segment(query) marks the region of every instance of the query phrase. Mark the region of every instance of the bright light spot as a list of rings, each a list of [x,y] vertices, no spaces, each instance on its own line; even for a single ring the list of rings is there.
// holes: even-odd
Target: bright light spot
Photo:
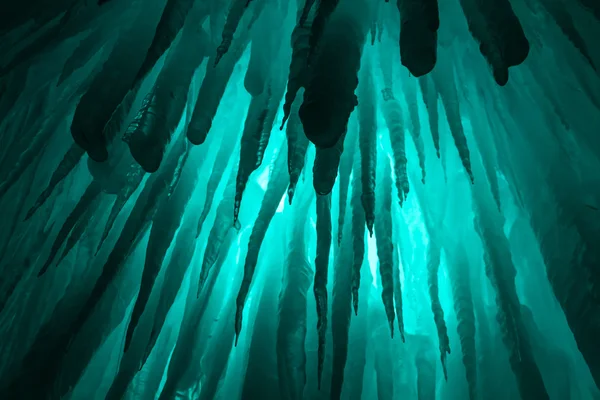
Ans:
[[[269,179],[269,168],[265,168],[261,174],[259,176],[257,180],[259,185],[262,189],[264,191],[266,190]]]
[[[287,195],[284,195],[281,200],[278,207],[276,212],[279,213],[283,212],[285,206],[285,202],[287,198]]]
[[[378,259],[376,245],[376,240],[375,236],[370,237],[367,231],[367,240],[368,250],[367,259],[369,266],[373,279],[373,286],[377,288],[377,273]]]

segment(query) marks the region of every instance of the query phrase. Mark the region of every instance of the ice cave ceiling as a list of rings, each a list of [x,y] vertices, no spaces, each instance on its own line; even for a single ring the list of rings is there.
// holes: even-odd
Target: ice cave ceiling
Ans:
[[[600,400],[600,72],[600,0],[31,0],[0,2],[0,400],[172,400],[438,400]]]

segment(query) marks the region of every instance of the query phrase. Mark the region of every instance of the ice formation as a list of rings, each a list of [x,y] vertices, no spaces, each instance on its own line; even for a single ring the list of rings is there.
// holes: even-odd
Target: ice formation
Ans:
[[[600,45],[600,2],[593,0],[37,0],[0,3],[0,400],[176,399],[275,400],[451,400],[590,400],[600,398]]]

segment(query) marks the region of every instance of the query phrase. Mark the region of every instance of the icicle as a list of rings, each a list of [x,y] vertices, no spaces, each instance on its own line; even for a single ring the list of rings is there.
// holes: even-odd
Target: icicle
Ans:
[[[389,325],[391,336],[393,339],[394,329],[395,312],[394,305],[394,284],[393,273],[394,265],[393,261],[394,247],[392,240],[392,222],[391,209],[392,185],[391,170],[387,156],[383,156],[379,162],[382,175],[377,194],[378,215],[375,225],[377,252],[379,260],[379,269],[382,285],[382,298]]]
[[[128,31],[120,36],[115,46],[101,70],[94,78],[87,90],[78,103],[71,125],[71,133],[76,143],[87,152],[92,159],[99,162],[107,161],[108,157],[107,147],[111,139],[105,135],[103,131],[116,110],[120,109],[121,104],[125,99],[139,69],[144,55],[150,44],[149,33],[156,25],[158,16],[156,6],[144,8],[136,17]],[[129,109],[127,108],[122,112],[127,113]]]
[[[86,224],[89,220],[89,212],[94,206],[101,191],[100,185],[96,182],[91,182],[76,205],[63,224],[53,244],[49,255],[44,265],[38,273],[38,276],[43,275],[47,270],[58,253],[58,252],[76,225],[81,224]],[[81,234],[84,232],[78,232]]]
[[[474,182],[474,178],[471,166],[470,154],[463,128],[459,104],[459,99],[455,82],[455,76],[452,66],[444,68],[438,68],[431,74],[436,88],[439,92],[443,104],[445,109],[451,133],[463,165],[472,183]],[[449,50],[443,48],[441,51],[443,60],[449,63]]]
[[[398,250],[394,248],[393,257],[393,271],[392,278],[393,276],[394,296],[394,302],[398,326],[401,337],[402,342],[405,343],[405,327],[404,323],[403,300],[403,296],[402,283],[400,279],[400,270],[401,264]],[[392,243],[398,243],[398,240],[394,238]]]
[[[290,178],[290,185],[288,189],[288,199],[291,204],[301,173],[304,167],[309,142],[304,134],[298,113],[303,97],[304,90],[300,88],[299,95],[294,102],[291,111],[290,120],[286,128],[286,133],[288,148],[288,170]]]
[[[351,117],[348,130],[347,136],[345,140],[347,147],[343,153],[340,161],[339,172],[340,177],[339,184],[339,200],[338,235],[338,246],[341,245],[343,234],[345,217],[345,213],[350,182],[350,178],[352,171],[352,167],[358,141],[358,130],[356,124],[356,118]]]
[[[375,221],[375,191],[376,181],[377,147],[376,100],[374,84],[370,64],[366,62],[361,73],[361,83],[359,86],[360,103],[359,112],[359,146],[361,157],[361,175],[362,187],[361,202],[365,213],[366,223],[368,229],[371,236],[373,235],[373,229]]]
[[[438,93],[431,75],[427,75],[419,78],[419,84],[425,106],[427,110],[431,134],[437,157],[440,158],[440,140],[439,125],[438,102]]]
[[[390,141],[394,158],[394,164],[395,182],[399,204],[402,206],[407,197],[410,190],[409,182],[407,174],[407,162],[405,146],[405,135],[401,107],[397,100],[391,99],[383,103],[383,112],[389,132]]]
[[[397,0],[397,6],[401,16],[400,25],[400,53],[402,65],[406,66],[412,75],[416,77],[422,76],[430,72],[436,64],[437,58],[437,32],[440,23],[437,0]]]
[[[361,196],[362,192],[361,179],[361,158],[357,156],[354,161],[353,171],[351,203],[352,221],[352,226],[353,246],[354,250],[352,266],[352,287],[353,307],[356,315],[358,314],[359,294],[359,290],[361,282],[361,269],[365,255],[365,233],[366,227],[364,210],[362,206]]]
[[[260,96],[252,98],[246,119],[241,141],[240,152],[239,166],[236,184],[236,192],[234,208],[234,224],[238,223],[237,222],[243,194],[250,176],[260,165],[259,158],[263,159],[260,153],[260,144],[264,126],[268,111],[269,96],[269,92],[263,92]]]
[[[276,160],[272,166],[272,172],[258,216],[253,227],[248,246],[248,251],[244,265],[244,277],[238,295],[236,302],[237,307],[235,321],[236,345],[242,328],[242,316],[245,303],[256,267],[260,250],[267,231],[271,221],[274,216],[287,187],[289,183],[288,177],[285,173],[285,166],[287,162],[287,152],[280,150]]]
[[[29,210],[26,216],[25,221],[32,217],[35,212],[45,203],[59,183],[62,182],[77,165],[85,153],[85,151],[75,144],[73,143],[53,173],[47,186],[38,197],[34,205]]]
[[[318,147],[334,147],[346,131],[349,117],[357,104],[357,100],[354,92],[358,84],[358,71],[360,67],[361,56],[369,24],[370,4],[362,0],[351,0],[343,3],[330,18],[322,37],[319,51],[311,65],[311,72],[308,78],[303,104],[300,108],[299,113],[307,138]]]
[[[232,0],[227,17],[227,19],[222,34],[222,39],[221,43],[218,47],[214,65],[217,66],[224,55],[228,52],[234,38],[235,33],[249,4],[248,0]],[[263,2],[266,0],[260,0]]]
[[[308,65],[309,43],[310,31],[315,12],[308,11],[306,20],[302,22],[300,13],[302,9],[298,8],[298,21],[292,33],[291,39],[292,53],[289,69],[289,73],[284,105],[283,104],[284,115],[280,130],[282,130],[285,124],[292,112],[292,107],[296,107],[298,97],[297,95],[301,89],[306,87],[308,76]],[[307,5],[315,0],[306,0],[305,6]]]
[[[307,188],[301,192],[300,197],[294,205],[291,240],[289,242],[279,303],[278,320],[276,347],[280,385],[280,392],[283,399],[290,400],[301,400],[306,382],[306,359],[305,346],[307,326],[307,292],[313,279],[313,273],[308,259],[305,238],[305,233],[307,222],[305,210],[309,208],[314,199],[314,191]]]
[[[220,104],[235,67],[242,55],[248,43],[248,36],[246,32],[244,35],[234,42],[234,47],[227,55],[217,67],[211,67],[212,57],[208,62],[206,74],[202,82],[191,118],[187,128],[187,136],[190,142],[196,145],[203,144],[210,130],[219,105]]]
[[[103,52],[105,48],[109,48],[114,44],[114,40],[110,40],[104,45],[103,41],[106,34],[106,30],[101,28],[96,28],[91,31],[79,44],[66,61],[58,80],[57,85],[61,84],[70,77],[77,70],[84,66],[97,54]]]
[[[153,220],[146,252],[146,258],[143,270],[140,290],[134,306],[126,334],[124,350],[127,351],[132,340],[134,331],[145,309],[168,250],[182,221],[185,210],[195,188],[198,172],[200,168],[197,162],[190,161],[189,156],[182,168],[182,175],[177,184],[172,195],[164,197],[158,206]]]
[[[426,171],[425,166],[426,162],[424,144],[422,136],[420,120],[418,109],[416,83],[416,79],[409,76],[404,79],[403,84],[403,92],[408,106],[411,123],[411,128],[409,132],[412,138],[416,148],[419,162],[422,172],[422,177],[421,181],[425,183]]]
[[[321,196],[317,196],[317,249],[315,261],[315,273],[313,287],[317,307],[318,355],[318,388],[321,389],[321,384],[325,354],[325,350],[327,326],[327,315],[328,311],[327,288],[329,259],[332,237],[331,232],[332,228],[331,217],[331,194]]]
[[[199,10],[193,10],[187,22],[182,31],[179,41],[175,43],[170,51],[153,87],[147,95],[139,112],[125,133],[123,139],[128,145],[133,157],[142,167],[146,172],[155,172],[161,164],[166,147],[171,140],[172,135],[179,123],[187,101],[189,88],[195,71],[201,63],[207,52],[207,46],[208,40],[200,22],[202,14]]]
[[[320,0],[318,3],[314,19],[311,25],[311,32],[309,40],[309,60],[308,58],[309,65],[313,54],[315,53],[320,40],[322,36],[329,18],[338,5],[340,0]]]
[[[348,356],[350,321],[352,310],[352,267],[351,269],[353,255],[351,231],[352,227],[351,221],[349,221],[341,228],[346,230],[343,243],[340,249],[334,268],[334,278],[332,294],[332,315],[331,322],[333,349],[333,369],[331,385],[331,399],[341,399],[343,385],[345,376],[344,372]]]
[[[331,148],[317,148],[313,169],[313,184],[315,191],[318,195],[327,195],[331,193],[337,177],[339,166],[343,151],[345,137],[345,133],[340,139],[336,146]]]

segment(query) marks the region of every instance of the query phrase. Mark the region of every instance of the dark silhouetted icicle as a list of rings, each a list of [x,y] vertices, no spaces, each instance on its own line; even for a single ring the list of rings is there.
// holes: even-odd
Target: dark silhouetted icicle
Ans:
[[[425,182],[426,173],[425,164],[425,152],[418,110],[416,80],[414,77],[404,77],[402,89],[408,106],[411,123],[411,128],[409,132],[413,140],[416,149],[420,166],[422,171],[422,182]]]
[[[327,195],[332,192],[337,176],[340,162],[343,151],[345,137],[345,133],[340,139],[336,146],[331,148],[317,148],[313,169],[313,184],[315,191],[318,195]]]
[[[361,157],[355,156],[353,168],[352,191],[351,197],[352,229],[353,244],[354,252],[352,266],[352,289],[353,307],[356,315],[358,314],[359,296],[359,290],[361,282],[361,269],[365,256],[365,233],[366,229],[365,218],[365,214],[361,202],[362,185],[361,184]]]
[[[82,224],[86,224],[89,222],[90,214],[89,214],[95,205],[102,188],[98,183],[93,181],[88,186],[80,199],[63,224],[57,236],[54,241],[47,259],[44,265],[38,273],[38,276],[43,275],[51,265],[58,252],[77,225]],[[83,233],[81,230],[79,234]]]
[[[175,43],[169,53],[153,87],[144,99],[143,105],[125,133],[123,139],[128,145],[133,157],[142,167],[146,172],[155,172],[159,167],[162,161],[164,153],[174,131],[179,123],[187,101],[189,88],[195,71],[201,63],[208,50],[208,39],[200,23],[201,18],[200,10],[193,10],[190,14],[187,23],[183,28],[179,40]]]
[[[600,5],[596,2],[593,0],[578,0],[578,3],[585,9],[591,13],[600,21]]]
[[[509,361],[516,378],[518,387],[522,398],[548,399],[549,396],[544,385],[540,371],[534,360],[529,339],[526,335],[520,313],[520,305],[515,283],[516,270],[510,255],[509,243],[502,229],[503,225],[503,216],[499,214],[491,199],[482,192],[485,187],[476,186],[473,190],[473,200],[475,216],[475,227],[482,241],[486,274],[495,290],[497,309],[496,319],[500,325],[503,341],[509,353]]]
[[[301,400],[306,382],[306,358],[305,347],[307,327],[307,292],[312,282],[313,274],[307,255],[305,233],[307,222],[305,210],[309,208],[314,199],[314,191],[305,187],[294,204],[293,210],[292,231],[285,263],[283,282],[279,304],[276,348],[278,364],[280,391],[283,400]]]
[[[249,37],[246,31],[243,36],[234,42],[233,48],[223,59],[220,64],[212,68],[211,63],[213,58],[209,58],[206,74],[202,82],[191,118],[187,128],[187,136],[190,142],[197,145],[204,143],[210,130],[219,105],[220,104],[235,67],[242,55],[248,43]]]
[[[306,86],[308,77],[308,65],[309,43],[310,31],[315,12],[310,10],[305,22],[301,23],[301,15],[302,9],[298,8],[298,21],[292,33],[291,40],[292,54],[289,69],[289,73],[284,105],[283,104],[284,115],[280,130],[282,129],[292,112],[292,107],[296,107],[299,91]],[[314,0],[305,0],[307,5]],[[303,2],[299,0],[299,5]]]
[[[380,181],[378,185],[377,202],[378,216],[375,222],[375,227],[377,251],[379,262],[379,271],[382,284],[382,299],[390,330],[391,336],[393,339],[395,314],[394,301],[394,283],[393,274],[394,264],[393,260],[394,246],[392,239],[392,205],[391,201],[392,193],[392,184],[391,169],[387,156],[383,156],[379,162]]]
[[[222,40],[217,49],[214,65],[217,66],[223,57],[227,54],[234,39],[234,35],[240,23],[245,12],[251,3],[247,0],[231,0],[231,2],[227,16],[226,22],[222,34]],[[263,3],[268,0],[261,0],[257,3]]]
[[[427,250],[427,272],[429,293],[431,300],[431,306],[438,335],[440,358],[442,365],[445,379],[447,380],[447,373],[446,360],[447,354],[450,354],[450,348],[448,335],[444,317],[444,312],[440,302],[439,295],[438,275],[439,271],[441,252],[439,245],[431,235]]]
[[[285,16],[280,15],[280,11],[276,7],[270,6],[265,9],[256,22],[256,26],[251,30],[251,43],[250,58],[244,81],[244,86],[248,92],[253,96],[259,96],[267,85],[273,68],[280,69],[280,64],[273,61],[277,61],[277,54],[279,53],[283,36],[282,26]],[[276,111],[279,105],[277,104]]]
[[[409,343],[412,343],[416,350],[415,362],[417,371],[417,394],[419,400],[430,400],[436,398],[436,364],[432,349],[433,345],[428,337],[419,335],[411,337]]]
[[[476,400],[478,391],[478,356],[476,344],[476,323],[473,302],[473,298],[470,285],[470,269],[469,262],[466,250],[463,244],[458,242],[463,238],[454,238],[450,236],[446,236],[446,243],[445,250],[454,304],[454,308],[458,322],[457,326],[457,330],[460,340],[462,355],[462,360],[465,370],[468,385],[469,399]]]
[[[375,221],[375,194],[376,180],[377,158],[377,130],[376,109],[377,105],[373,78],[371,68],[369,63],[365,63],[361,72],[361,80],[359,86],[360,105],[359,110],[359,146],[361,158],[361,178],[362,186],[361,201],[365,214],[366,224],[371,237],[373,234],[373,229]]]
[[[194,154],[187,156],[182,167],[181,176],[172,194],[163,198],[159,205],[153,218],[148,245],[146,251],[146,256],[139,293],[135,303],[127,330],[124,349],[127,351],[132,340],[134,331],[146,307],[168,250],[181,223],[185,210],[194,190],[201,162],[196,162]]]
[[[314,58],[304,94],[304,101],[300,109],[299,113],[307,138],[318,147],[334,147],[345,133],[347,129],[348,120],[357,103],[357,99],[354,93],[358,85],[358,72],[360,68],[362,50],[365,42],[370,21],[369,17],[371,4],[363,0],[349,0],[341,4],[331,16],[321,39],[318,51]]]
[[[430,129],[435,150],[438,158],[440,158],[440,141],[439,124],[438,101],[438,93],[431,75],[427,75],[419,78],[419,86],[422,94],[423,100],[427,110]],[[448,66],[444,66],[445,68],[449,68]]]
[[[492,68],[495,81],[499,85],[504,86],[508,82],[509,76],[508,68],[523,63],[529,53],[529,43],[524,33],[521,25],[513,10],[509,0],[496,0],[492,1],[476,0],[461,0],[460,2],[468,23],[470,32],[480,45],[480,51]]]
[[[168,264],[165,268],[164,281],[160,291],[159,298],[155,313],[151,330],[142,364],[145,364],[148,357],[157,343],[157,339],[163,330],[167,315],[174,303],[177,295],[182,285],[186,271],[193,258],[196,244],[194,233],[196,226],[196,220],[194,217],[200,214],[192,207],[188,207],[184,216],[181,227],[176,235],[172,254]],[[187,210],[194,209],[191,213]]]
[[[321,389],[321,384],[323,369],[323,365],[325,360],[327,323],[328,319],[327,315],[328,311],[327,288],[329,260],[332,238],[331,203],[331,194],[322,196],[318,194],[316,203],[317,215],[317,221],[316,225],[317,233],[317,246],[315,262],[315,272],[313,288],[317,310],[318,352],[317,358],[318,364],[318,370],[317,374],[318,382],[318,388]]]
[[[58,165],[52,175],[49,182],[46,187],[38,197],[34,205],[29,210],[26,216],[27,221],[47,200],[51,195],[58,184],[63,181],[70,172],[73,171],[85,153],[85,151],[75,144],[73,143]]]
[[[286,132],[288,151],[288,170],[290,178],[290,185],[288,189],[288,199],[291,205],[301,173],[305,165],[305,160],[309,142],[304,134],[298,111],[303,100],[303,89],[301,89],[298,96],[294,101],[291,111],[289,123],[287,125]]]
[[[587,61],[591,67],[595,69],[595,65],[587,46],[586,42],[577,29],[577,25],[565,3],[561,0],[540,0],[539,3],[533,3],[531,8],[535,11],[537,8],[538,4],[542,6],[554,20],[563,33],[568,39]],[[600,17],[600,7],[598,7],[598,12]]]
[[[398,101],[393,98],[383,103],[383,112],[389,132],[390,140],[394,157],[394,163],[395,183],[399,202],[401,206],[407,198],[410,188],[407,172],[407,161],[405,145],[405,133],[401,108]]]
[[[277,299],[282,277],[280,264],[279,260],[272,259],[260,268],[266,268],[261,297],[256,299],[258,303],[253,330],[248,351],[248,362],[242,386],[241,398],[249,399],[280,400],[278,381],[276,354],[273,346],[277,338],[276,330],[277,320],[274,316],[277,311]]]
[[[352,312],[352,260],[353,256],[352,239],[351,233],[352,225],[351,221],[347,221],[343,228],[346,232],[334,266],[334,278],[332,294],[332,316],[331,321],[333,352],[333,366],[331,386],[331,400],[337,400],[341,399],[344,380],[345,376],[344,372],[348,356],[350,323]]]
[[[401,16],[400,25],[400,56],[402,65],[406,66],[410,73],[416,77],[422,76],[430,72],[436,64],[437,58],[437,32],[440,22],[437,0],[397,0],[397,6]]]
[[[3,197],[8,191],[19,179],[36,158],[40,157],[45,148],[46,148],[51,137],[61,125],[62,120],[65,114],[70,115],[70,99],[61,98],[57,100],[58,104],[51,112],[49,116],[40,118],[33,124],[31,130],[24,135],[31,137],[24,149],[18,153],[18,157],[7,173],[5,173],[0,182],[0,197]]]
[[[363,391],[363,381],[367,364],[368,344],[372,330],[372,326],[370,323],[370,318],[369,301],[364,301],[361,309],[361,313],[352,318],[350,334],[350,342],[348,358],[344,372],[346,389],[350,400],[361,400]],[[369,268],[362,268],[361,272],[363,284],[360,289],[360,297],[367,300],[370,296],[370,293],[373,287],[372,282],[372,276]]]
[[[92,159],[99,162],[106,161],[108,157],[107,147],[110,141],[103,132],[105,127],[128,93],[134,81],[137,72],[150,43],[149,33],[156,27],[159,10],[156,5],[148,7],[143,7],[131,23],[131,27],[127,31],[120,35],[115,46],[102,67],[101,71],[96,75],[77,105],[71,126],[71,133],[76,143],[87,152]]]
[[[252,98],[247,115],[241,140],[239,164],[236,182],[236,188],[235,201],[233,213],[234,217],[234,224],[237,222],[242,199],[249,177],[260,166],[259,157],[262,161],[262,155],[259,154],[261,146],[261,140],[268,111],[269,99],[270,95],[267,90],[257,97]]]
[[[403,305],[404,303],[403,298],[402,283],[400,277],[400,270],[401,264],[398,250],[394,248],[393,259],[393,271],[394,301],[395,310],[399,331],[401,338],[402,342],[405,342],[405,331],[404,316]],[[397,243],[398,238],[394,238],[393,243]]]
[[[167,0],[158,23],[155,30],[152,41],[145,55],[145,58],[141,64],[131,88],[139,86],[141,82],[154,67],[157,62],[169,48],[177,36],[179,32],[184,26],[188,15],[195,5],[198,8],[192,12],[198,13],[197,18],[190,18],[190,22],[194,24],[193,29],[201,29],[202,22],[208,16],[207,1],[181,0]]]
[[[443,69],[442,65],[431,73],[435,87],[439,93],[444,106],[451,133],[460,158],[471,182],[475,181],[474,180],[471,164],[470,154],[465,135],[461,117],[458,94],[455,82],[455,76],[452,66],[447,66]],[[449,50],[443,48],[440,50],[441,58],[445,65],[450,64],[451,60]]]
[[[351,118],[349,123],[348,132],[345,141],[346,147],[342,154],[339,167],[339,173],[340,177],[339,182],[339,200],[338,233],[338,246],[340,246],[342,241],[347,202],[353,163],[355,156],[358,140],[358,130],[356,124],[356,118]]]
[[[318,2],[314,19],[311,25],[311,33],[309,39],[309,57],[308,61],[310,66],[312,56],[316,51],[326,26],[329,18],[336,8],[340,0],[320,0]]]
[[[259,253],[269,226],[274,216],[289,183],[289,179],[285,171],[287,162],[287,152],[280,150],[276,160],[271,167],[271,172],[269,181],[257,218],[253,227],[248,246],[248,251],[244,265],[244,275],[236,302],[235,330],[237,343],[242,326],[242,316],[245,303],[252,281],[258,260]]]

